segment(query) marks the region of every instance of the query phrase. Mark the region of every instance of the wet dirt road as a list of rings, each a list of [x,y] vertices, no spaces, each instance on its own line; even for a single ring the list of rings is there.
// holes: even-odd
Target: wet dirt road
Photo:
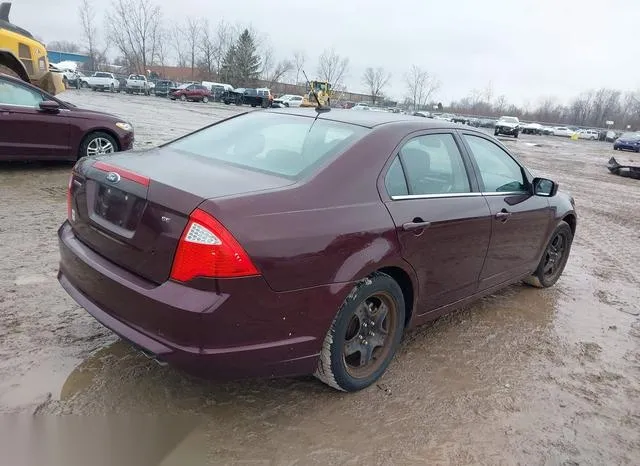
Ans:
[[[0,165],[0,233],[2,240],[0,272],[0,412],[52,414],[182,414],[193,418],[195,425],[162,464],[382,464],[640,464],[640,181],[609,175],[604,165],[612,154],[611,144],[538,136],[522,136],[519,140],[503,139],[539,175],[552,177],[575,196],[579,216],[578,231],[566,272],[555,287],[544,291],[517,285],[408,334],[388,372],[378,385],[356,394],[339,394],[311,378],[217,383],[200,381],[148,360],[94,321],[62,291],[55,278],[58,256],[55,231],[66,216],[65,193],[69,164]],[[136,97],[71,91],[64,97],[71,102],[117,113],[135,124],[137,147],[152,146],[239,110],[219,105],[171,102],[151,97]],[[640,160],[635,154],[615,152],[618,161]]]

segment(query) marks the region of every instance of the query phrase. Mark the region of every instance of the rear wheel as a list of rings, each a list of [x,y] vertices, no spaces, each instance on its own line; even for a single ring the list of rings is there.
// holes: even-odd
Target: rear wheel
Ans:
[[[102,132],[92,132],[83,141],[80,147],[79,158],[90,156],[108,154],[116,152],[118,149],[117,143],[113,137],[106,133]]]
[[[538,267],[532,276],[528,277],[525,282],[533,286],[544,288],[549,287],[554,285],[560,277],[567,263],[573,238],[573,234],[571,228],[566,222],[562,221],[556,228],[546,248]]]
[[[203,104],[204,103],[208,103],[209,102],[209,98],[206,96],[205,95],[202,99]]]
[[[390,363],[398,347],[402,337],[405,319],[405,305],[402,292],[397,282],[384,273],[377,273],[359,282],[349,294],[338,312],[325,338],[316,371],[314,375],[323,382],[336,389],[349,392],[360,390],[369,386],[380,378]]]

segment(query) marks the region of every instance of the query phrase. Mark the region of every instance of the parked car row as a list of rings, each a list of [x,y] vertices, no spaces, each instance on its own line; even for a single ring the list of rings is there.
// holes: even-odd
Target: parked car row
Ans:
[[[274,98],[269,88],[237,88],[226,92],[225,93],[222,98],[223,103],[227,105],[233,104],[238,105],[248,104],[252,107],[260,107],[265,108],[272,107]]]

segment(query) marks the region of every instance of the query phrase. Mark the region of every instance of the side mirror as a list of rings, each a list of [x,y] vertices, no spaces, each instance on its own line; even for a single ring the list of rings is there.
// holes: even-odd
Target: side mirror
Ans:
[[[534,195],[540,196],[551,197],[555,196],[558,190],[558,183],[546,178],[534,178],[533,183],[532,181]]]
[[[51,100],[43,100],[39,105],[40,110],[44,112],[57,113],[58,113],[60,109],[60,105],[58,102]]]

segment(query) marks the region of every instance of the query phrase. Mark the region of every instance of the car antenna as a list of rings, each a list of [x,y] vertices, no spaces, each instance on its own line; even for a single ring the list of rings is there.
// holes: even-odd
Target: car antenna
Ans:
[[[332,109],[330,107],[326,107],[321,104],[318,96],[315,90],[311,85],[309,80],[304,70],[302,70],[305,78],[309,87],[315,98],[317,103],[317,105],[315,109],[318,114],[326,112],[328,112]]]

